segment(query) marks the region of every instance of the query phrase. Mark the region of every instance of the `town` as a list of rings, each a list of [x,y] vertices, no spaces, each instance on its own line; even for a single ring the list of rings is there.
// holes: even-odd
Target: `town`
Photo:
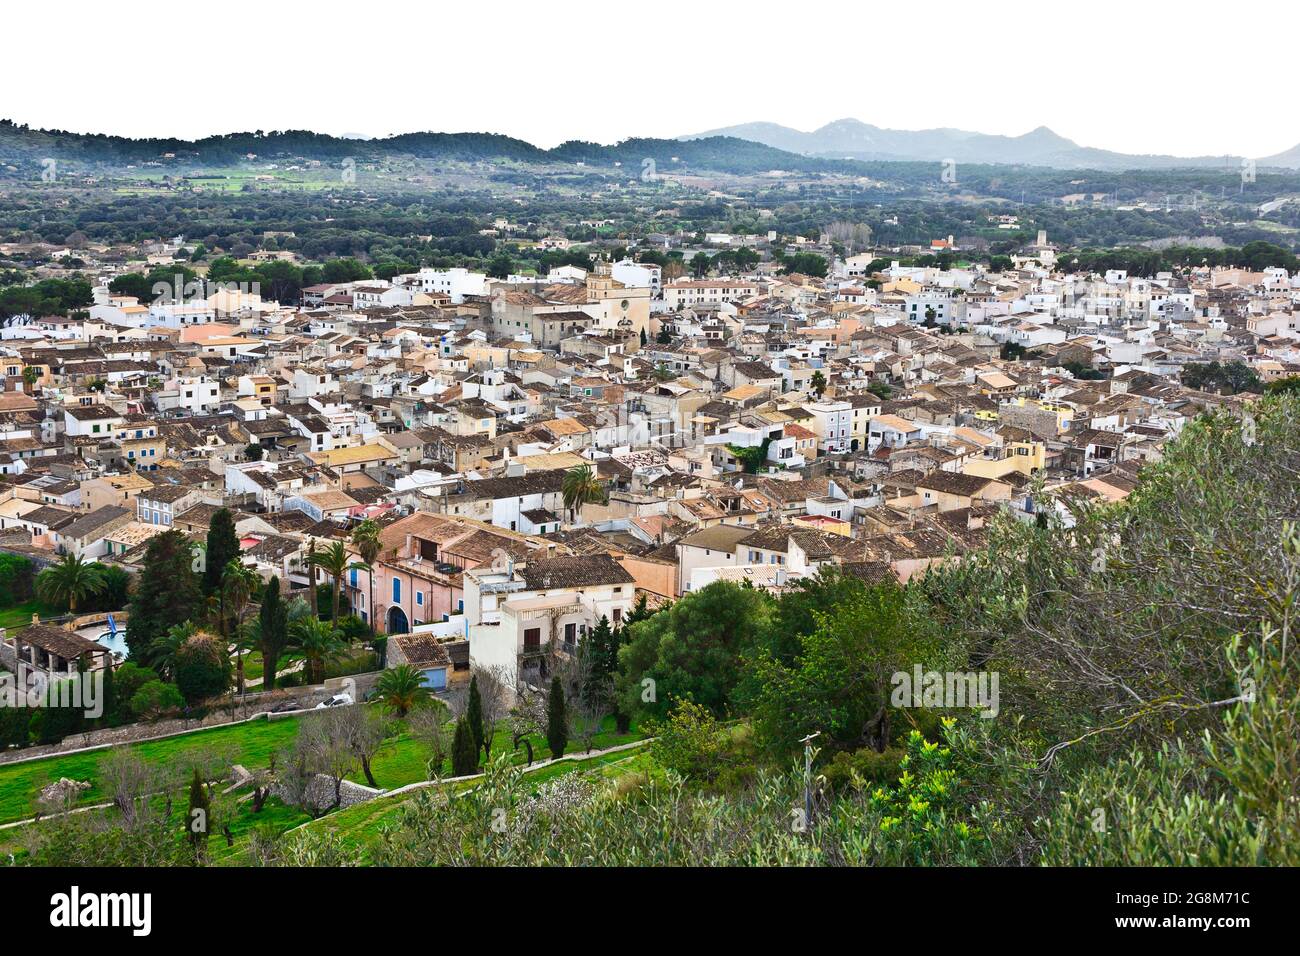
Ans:
[[[854,586],[897,594],[971,565],[1011,528],[1049,529],[1067,549],[1092,508],[1122,504],[1183,433],[1206,415],[1239,422],[1248,442],[1260,440],[1253,410],[1266,392],[1293,393],[1300,374],[1300,271],[1281,265],[1174,266],[1148,275],[1078,269],[1043,231],[993,264],[948,235],[921,247],[871,245],[859,228],[855,250],[833,237],[675,233],[581,243],[551,234],[534,241],[566,264],[498,276],[464,267],[375,272],[355,259],[308,263],[292,251],[254,250],[239,259],[182,236],[131,246],[2,243],[0,255],[28,264],[76,259],[90,298],[56,314],[14,314],[1,329],[0,542],[9,606],[0,657],[14,701],[3,724],[9,756],[48,755],[275,713],[334,719],[325,738],[286,751],[298,774],[236,764],[234,783],[313,820],[425,780],[492,772],[493,736],[512,741],[511,761],[564,755],[568,739],[594,766],[647,759],[639,744],[652,735],[725,734],[712,723],[740,705],[700,673],[674,678],[669,662],[633,653],[637,624],[686,611],[695,600],[726,621],[760,618],[799,595],[842,601]],[[63,778],[37,793],[10,793],[14,819],[77,805],[95,781]],[[883,756],[895,751],[888,720],[816,731]],[[432,763],[375,776],[395,732],[408,752],[427,745]],[[92,709],[48,695],[75,679],[108,699],[104,678],[121,692]],[[265,295],[263,263],[291,267],[287,296]],[[363,707],[407,719],[404,731],[363,722]],[[758,727],[781,699],[760,694],[748,706]],[[699,753],[673,769],[713,777]],[[1267,245],[1241,254],[1289,262],[1289,253]],[[1101,571],[1105,543],[1082,556]],[[789,732],[766,729],[778,754]],[[882,773],[847,761],[840,773]],[[704,642],[742,638],[689,632]],[[158,779],[137,766],[134,785]],[[333,716],[350,707],[363,725]],[[498,217],[489,231],[518,228]]]
[[[1209,54],[1205,19],[1114,4],[1106,44],[1127,70],[1095,69],[1077,97],[1047,68],[1013,86],[976,56],[1085,45],[1072,18],[1051,7],[1022,16],[941,3],[922,34],[887,30],[889,12],[827,1],[792,17],[665,0],[650,10],[372,7],[333,19],[235,0],[222,16],[265,42],[222,43],[221,68],[118,76],[103,60],[145,17],[79,8],[56,69],[24,42],[10,52],[20,100],[0,122],[0,871],[15,926],[192,941],[197,932],[342,946],[353,923],[369,945],[426,910],[429,889],[459,904],[482,945],[478,901],[524,910],[501,928],[560,922],[590,933],[598,909],[653,929],[661,897],[691,916],[689,879],[742,868],[805,934],[822,868],[894,925],[930,926],[937,912],[1026,935],[1139,927],[1247,929],[1281,898],[1259,873],[1300,865],[1300,147],[1255,88],[1286,83],[1284,61],[1259,56],[1251,89],[1212,83],[1174,97],[1148,37],[1194,64]],[[171,6],[159,28],[211,37],[210,11]],[[1215,46],[1257,43],[1258,22],[1218,17]],[[564,868],[560,892],[536,893],[532,869]],[[15,9],[15,35],[45,35],[40,16]]]

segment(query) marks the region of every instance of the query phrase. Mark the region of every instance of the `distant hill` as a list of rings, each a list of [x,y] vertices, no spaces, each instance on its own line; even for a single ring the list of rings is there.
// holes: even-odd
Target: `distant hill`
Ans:
[[[1290,149],[1272,156],[1256,160],[1260,167],[1277,167],[1293,169],[1300,169],[1300,143]]]
[[[809,134],[770,123],[749,124],[680,139],[631,138],[613,146],[573,140],[548,150],[503,134],[419,132],[374,139],[335,136],[302,130],[235,132],[192,141],[168,138],[142,139],[31,128],[0,119],[0,165],[34,166],[47,157],[95,164],[130,165],[164,159],[192,167],[231,165],[252,155],[260,160],[283,161],[302,159],[336,164],[349,157],[362,161],[409,157],[431,161],[496,162],[509,161],[562,166],[584,165],[609,170],[619,167],[629,177],[679,172],[749,174],[780,170],[804,174],[826,173],[883,178],[914,184],[933,178],[930,164],[950,160],[986,169],[984,185],[997,194],[1006,193],[997,166],[1013,165],[1040,167],[1049,178],[1052,171],[1093,170],[1110,177],[1123,171],[1206,170],[1240,169],[1241,157],[1135,156],[1080,146],[1044,127],[1016,137],[994,136],[947,128],[910,132],[881,129],[855,120],[839,120]],[[1260,168],[1300,169],[1300,147],[1257,162]],[[1048,191],[1071,192],[1072,175],[1062,171]],[[1099,182],[1088,187],[1094,191],[1111,192],[1118,185]],[[980,184],[967,168],[962,182]]]
[[[743,174],[778,169],[802,172],[858,172],[853,162],[800,155],[748,140],[720,137],[697,138],[689,142],[667,139],[630,139],[612,146],[571,140],[547,151],[520,139],[489,133],[407,133],[379,139],[346,138],[300,130],[229,133],[193,141],[154,138],[136,139],[109,135],[33,129],[0,119],[0,162],[32,162],[47,157],[93,163],[132,164],[156,160],[166,156],[203,165],[226,165],[253,155],[260,159],[302,158],[334,163],[348,157],[365,160],[407,156],[419,158],[468,161],[509,160],[534,163],[585,164],[610,168],[619,163],[631,175],[641,175],[651,169],[665,175],[673,169],[711,170]]]
[[[772,123],[756,122],[681,137],[682,141],[718,137],[734,137],[813,157],[871,161],[912,161],[941,162],[948,159],[966,163],[1035,165],[1066,169],[1083,168],[1112,170],[1240,166],[1241,156],[1212,156],[1188,157],[1128,154],[1082,146],[1042,126],[1020,136],[1007,137],[949,128],[912,131],[886,129],[849,118],[833,122],[809,133]],[[1258,161],[1261,166],[1300,167],[1300,145],[1291,151]]]

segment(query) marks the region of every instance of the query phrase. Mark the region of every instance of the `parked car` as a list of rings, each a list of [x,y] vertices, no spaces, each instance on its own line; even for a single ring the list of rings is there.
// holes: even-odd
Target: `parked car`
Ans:
[[[352,696],[346,693],[341,693],[332,696],[316,705],[315,709],[327,709],[335,707],[352,705],[354,702]]]

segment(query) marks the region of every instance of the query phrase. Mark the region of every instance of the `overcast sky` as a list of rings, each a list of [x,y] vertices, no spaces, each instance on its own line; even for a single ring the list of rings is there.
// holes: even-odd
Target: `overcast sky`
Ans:
[[[954,127],[1015,136],[1043,124],[1083,145],[1136,153],[1267,156],[1300,143],[1291,42],[1300,23],[1300,3],[1210,4],[1201,0],[1094,0],[1072,4],[926,0],[889,4],[867,0],[604,2],[582,0],[290,3],[273,0],[200,3],[63,0],[4,4],[5,61],[0,68],[0,115],[32,126],[129,135],[195,137],[221,132],[296,128],[372,136],[423,130],[504,132],[547,147],[570,138],[612,143],[630,136],[670,137],[759,119],[807,130],[846,116],[888,128]]]

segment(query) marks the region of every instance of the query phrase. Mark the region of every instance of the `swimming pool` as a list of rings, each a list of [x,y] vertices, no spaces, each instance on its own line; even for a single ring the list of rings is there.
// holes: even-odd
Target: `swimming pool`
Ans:
[[[128,654],[128,647],[125,629],[120,629],[115,632],[105,631],[96,638],[96,642],[110,650],[116,659],[125,659]]]

